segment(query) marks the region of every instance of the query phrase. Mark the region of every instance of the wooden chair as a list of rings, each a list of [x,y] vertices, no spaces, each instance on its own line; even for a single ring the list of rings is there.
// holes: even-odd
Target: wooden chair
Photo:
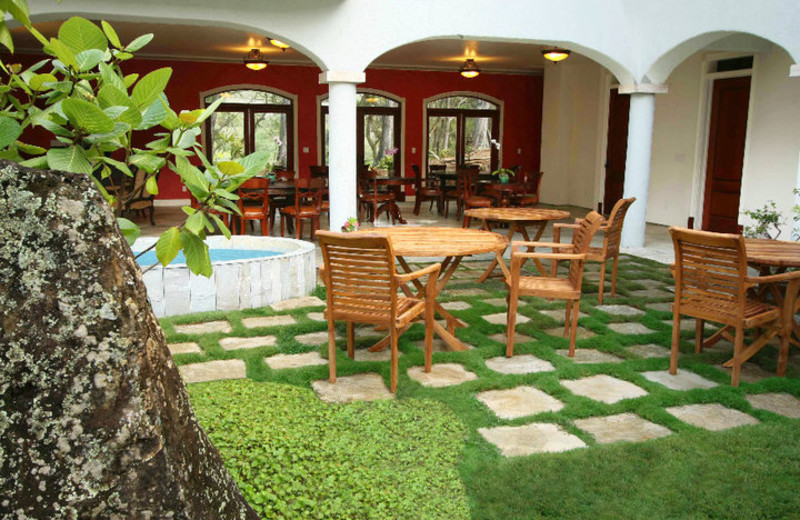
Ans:
[[[329,175],[329,170],[328,166],[322,165],[309,165],[310,176],[311,178],[320,177],[327,178]]]
[[[457,177],[462,196],[461,211],[469,210],[467,209],[492,207],[495,200],[491,197],[477,195],[478,183],[478,169],[468,168],[457,171]],[[471,218],[464,213],[464,218],[462,227],[467,228],[471,222]]]
[[[275,228],[275,216],[284,208],[293,205],[294,203],[292,196],[282,195],[272,195],[270,198],[270,227]],[[280,183],[289,182],[293,182],[295,178],[295,172],[291,170],[274,170],[273,173],[275,177],[274,182]]]
[[[128,180],[127,184],[129,188],[127,194],[122,194],[125,199],[124,205],[122,210],[123,214],[129,214],[136,211],[137,216],[145,216],[149,211],[149,220],[151,225],[155,226],[154,215],[154,195],[150,193],[146,190],[146,186],[147,174],[144,170],[138,169],[131,184]],[[155,174],[157,183],[161,172]],[[126,181],[130,178],[125,178]]]
[[[543,298],[567,300],[564,330],[564,337],[569,332],[569,358],[574,356],[584,263],[586,259],[586,252],[593,237],[603,220],[599,213],[592,211],[582,221],[580,226],[573,234],[572,244],[538,242],[512,242],[510,279],[506,280],[509,292],[507,323],[507,345],[506,356],[510,358],[513,354],[516,314],[520,295],[535,296]],[[570,269],[566,278],[534,276],[521,276],[521,268],[525,259],[570,260]],[[553,253],[527,252],[518,251],[520,247],[534,248],[539,247],[552,248]]]
[[[377,172],[371,169],[362,169],[358,175],[359,220],[363,222],[363,209],[367,208],[367,219],[374,223],[381,212],[385,211],[390,218],[393,226],[395,223],[395,212],[392,210],[395,203],[395,195],[390,192],[380,191],[377,179]]]
[[[627,211],[637,198],[633,197],[628,199],[620,199],[613,208],[607,220],[602,223],[599,230],[604,236],[602,247],[590,247],[587,252],[587,261],[601,262],[598,298],[599,304],[603,303],[606,268],[606,262],[611,258],[612,264],[611,297],[616,297],[616,287],[621,233]],[[560,234],[562,229],[577,229],[580,225],[581,219],[576,219],[575,224],[568,224],[554,223],[553,242],[560,242]],[[552,267],[554,277],[557,269],[558,262],[554,260]]]
[[[675,253],[675,261],[673,272],[675,279],[675,296],[673,306],[673,329],[670,368],[670,374],[676,374],[679,348],[681,315],[690,316],[696,319],[695,353],[699,353],[724,337],[734,344],[733,358],[723,365],[732,367],[731,386],[738,386],[742,365],[776,335],[781,334],[778,367],[778,375],[784,375],[788,357],[789,343],[794,312],[786,312],[775,305],[749,297],[748,289],[758,284],[790,281],[790,288],[800,282],[800,271],[764,276],[749,277],[744,238],[740,235],[710,232],[670,227]],[[703,342],[703,327],[706,320],[722,324],[722,328]],[[744,343],[744,330],[756,327],[766,328],[748,347]],[[731,329],[735,329],[735,336],[730,335]]]
[[[239,199],[238,204],[240,215],[240,234],[245,234],[245,226],[246,222],[255,220],[261,222],[261,232],[263,236],[268,236],[270,232],[269,213],[270,211],[268,189],[270,180],[266,178],[251,178],[243,183],[238,190]]]
[[[414,185],[415,191],[415,201],[414,214],[419,215],[421,203],[427,201],[432,201],[429,210],[433,208],[433,203],[436,201],[438,213],[442,212],[442,202],[443,193],[439,185],[438,179],[434,177],[422,178],[421,171],[418,165],[414,164],[411,167],[414,173],[415,181]]]
[[[281,209],[281,237],[285,236],[285,223],[287,218],[292,219],[295,224],[296,238],[301,240],[302,232],[302,220],[311,220],[311,229],[310,240],[313,241],[315,236],[315,232],[319,230],[319,220],[321,211],[322,193],[324,186],[324,179],[316,178],[302,178],[295,180],[295,191],[294,204]]]
[[[320,165],[311,165],[309,168],[311,178],[320,178],[324,180],[324,184],[321,207],[321,212],[329,214],[330,210],[329,193],[328,187],[329,181],[329,170],[328,166]]]
[[[516,205],[522,207],[534,207],[538,205],[540,197],[540,191],[542,178],[545,173],[539,172],[521,171],[517,176],[517,181],[518,187],[517,192],[512,195],[511,200],[512,205]]]
[[[441,265],[437,263],[420,270],[405,274],[398,274],[395,269],[396,262],[390,240],[386,235],[374,234],[351,234],[320,231],[318,236],[323,258],[324,266],[320,273],[327,288],[327,314],[329,345],[329,370],[331,383],[336,383],[335,321],[345,321],[347,325],[347,351],[350,358],[354,358],[354,323],[362,323],[388,328],[390,332],[391,364],[391,393],[396,391],[398,375],[398,338],[421,314],[425,316],[424,371],[430,373],[432,361],[432,343],[437,279]],[[424,299],[403,296],[397,293],[405,284],[427,275]]]

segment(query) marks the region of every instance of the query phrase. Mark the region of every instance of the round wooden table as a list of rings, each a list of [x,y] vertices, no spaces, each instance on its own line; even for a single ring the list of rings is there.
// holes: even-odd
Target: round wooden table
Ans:
[[[507,236],[509,244],[515,234],[518,230],[526,241],[538,242],[546,226],[549,221],[565,219],[570,217],[570,212],[562,210],[541,209],[533,208],[478,208],[465,211],[465,216],[482,220],[482,229],[491,231],[491,222],[503,222],[508,224],[509,231]],[[502,260],[502,251],[477,281],[481,282],[485,280],[491,275],[495,267],[499,264],[505,275],[509,274]],[[542,276],[548,276],[547,271],[538,259],[533,259]],[[527,226],[537,226],[533,239],[529,237]]]
[[[407,257],[430,257],[443,258],[437,286],[437,295],[441,292],[464,257],[484,253],[495,253],[495,256],[502,255],[508,244],[508,240],[498,233],[473,229],[436,227],[386,227],[358,231],[357,233],[374,233],[387,235],[390,239],[394,253],[401,268],[407,273],[412,272],[412,268],[408,263]],[[467,350],[468,347],[455,336],[455,328],[467,326],[436,302],[436,312],[446,321],[447,329],[437,322],[434,323],[434,331],[452,350]],[[401,287],[407,296],[424,297],[424,287],[418,279],[411,281],[417,291],[415,296],[408,286]],[[389,343],[388,337],[371,347],[370,351],[383,350]]]

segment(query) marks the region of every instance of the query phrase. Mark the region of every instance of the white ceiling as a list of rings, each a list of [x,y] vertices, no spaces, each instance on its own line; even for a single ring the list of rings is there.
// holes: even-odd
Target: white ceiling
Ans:
[[[177,58],[208,61],[241,61],[251,47],[261,48],[263,56],[273,64],[302,65],[314,66],[313,62],[300,52],[290,49],[284,52],[270,45],[264,36],[223,27],[125,22],[117,21],[112,24],[124,43],[146,33],[154,33],[153,41],[136,54],[140,57],[162,59]],[[474,57],[482,71],[531,74],[541,74],[544,64],[538,45],[460,40],[431,40],[409,44],[386,53],[373,62],[372,67],[432,70],[455,70],[468,57]],[[23,27],[12,30],[17,52],[40,52],[41,46]],[[36,23],[37,28],[48,38],[56,36],[60,21]]]

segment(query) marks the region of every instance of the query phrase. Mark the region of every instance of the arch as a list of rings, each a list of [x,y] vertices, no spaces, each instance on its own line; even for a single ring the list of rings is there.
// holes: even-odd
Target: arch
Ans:
[[[291,122],[292,128],[292,161],[295,169],[299,166],[298,139],[298,96],[284,90],[264,85],[247,83],[239,84],[227,85],[199,92],[199,106],[205,106],[205,99],[209,96],[224,92],[240,90],[250,90],[268,92],[290,100],[292,109],[292,118]],[[201,139],[203,143],[208,143],[209,136],[208,131],[208,124],[204,123],[202,127]]]

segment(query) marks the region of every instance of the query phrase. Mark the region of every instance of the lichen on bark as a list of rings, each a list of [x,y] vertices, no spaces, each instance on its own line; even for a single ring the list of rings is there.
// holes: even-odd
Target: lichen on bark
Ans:
[[[191,411],[186,391],[169,353],[162,332],[150,308],[139,269],[107,206],[87,175],[33,170],[0,160],[0,518],[219,519],[258,519],[244,499]]]

